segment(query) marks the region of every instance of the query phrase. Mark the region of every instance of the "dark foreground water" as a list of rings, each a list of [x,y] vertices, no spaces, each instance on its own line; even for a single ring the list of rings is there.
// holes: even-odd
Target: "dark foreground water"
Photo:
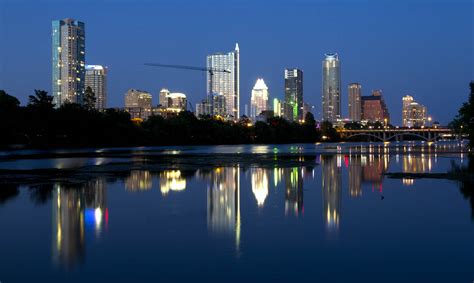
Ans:
[[[474,221],[469,199],[472,195],[458,182],[440,179],[391,179],[382,174],[389,172],[424,173],[446,172],[456,166],[467,165],[467,157],[456,144],[407,144],[346,145],[315,146],[311,145],[156,148],[149,152],[138,149],[120,151],[97,156],[102,150],[87,150],[71,155],[50,155],[44,152],[20,152],[20,155],[39,154],[44,155],[19,157],[8,152],[0,163],[0,169],[24,169],[73,168],[78,169],[61,176],[56,172],[32,172],[4,174],[0,189],[0,282],[135,282],[140,281],[181,282],[234,282],[472,282],[474,278]]]

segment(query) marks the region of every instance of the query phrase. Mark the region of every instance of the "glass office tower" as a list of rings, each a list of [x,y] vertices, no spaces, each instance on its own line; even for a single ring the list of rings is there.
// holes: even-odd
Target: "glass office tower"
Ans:
[[[284,113],[284,118],[290,121],[295,121],[297,122],[304,119],[303,114],[303,71],[295,68],[285,69],[285,90]]]

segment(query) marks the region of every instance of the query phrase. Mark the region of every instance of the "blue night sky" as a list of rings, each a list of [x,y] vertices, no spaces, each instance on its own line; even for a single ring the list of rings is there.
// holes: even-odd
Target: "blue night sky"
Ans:
[[[303,1],[219,1],[213,0],[137,1],[92,1],[0,0],[0,88],[18,97],[23,104],[35,88],[51,91],[51,21],[68,17],[83,21],[86,26],[86,64],[103,64],[109,67],[108,90],[108,107],[123,107],[124,93],[130,88],[144,89],[154,94],[154,104],[158,103],[158,91],[163,88],[186,93],[193,105],[205,96],[205,73],[193,71],[155,68],[144,66],[144,62],[152,62],[204,66],[206,55],[219,51],[226,52],[232,50],[238,41],[241,53],[241,113],[249,102],[251,90],[257,78],[263,77],[269,87],[271,97],[283,97],[283,73],[285,67],[298,67],[304,71],[304,100],[316,106],[316,118],[321,116],[321,61],[327,52],[337,52],[341,61],[343,114],[347,114],[347,83],[361,82],[364,95],[369,95],[372,89],[382,89],[394,124],[401,124],[401,96],[409,94],[427,107],[434,119],[446,124],[453,118],[462,102],[467,99],[469,81],[474,79],[473,31],[474,5],[472,0],[357,1]]]

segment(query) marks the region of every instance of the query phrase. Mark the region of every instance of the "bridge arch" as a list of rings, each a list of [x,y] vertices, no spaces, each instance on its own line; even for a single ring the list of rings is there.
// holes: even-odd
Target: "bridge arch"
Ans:
[[[367,133],[359,133],[355,134],[349,135],[345,138],[350,139],[354,137],[360,136],[367,137],[373,137],[377,139],[382,142],[384,141],[383,137],[378,136],[373,134]]]
[[[404,133],[398,133],[390,136],[386,138],[386,141],[394,140],[392,139],[397,137],[404,136],[412,136],[417,137],[425,141],[432,142],[430,141],[435,141],[441,137],[441,135],[434,133],[431,134],[431,139],[429,136],[417,134],[418,133],[411,133],[408,132]]]

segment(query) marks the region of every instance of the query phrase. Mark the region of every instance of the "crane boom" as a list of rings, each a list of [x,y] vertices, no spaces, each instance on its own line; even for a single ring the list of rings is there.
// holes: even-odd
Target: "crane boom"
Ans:
[[[193,70],[211,72],[209,73],[220,72],[227,73],[231,73],[229,70],[221,69],[210,68],[181,65],[162,64],[158,63],[146,63],[144,64],[148,66],[161,67],[169,68],[184,69]]]
[[[194,70],[199,71],[208,72],[209,75],[208,86],[207,102],[211,104],[213,85],[214,87],[213,81],[214,73],[231,73],[231,71],[223,69],[212,68],[202,67],[190,66],[182,65],[160,64],[162,63],[146,63],[144,64],[148,66],[159,67],[170,68],[181,69]]]

